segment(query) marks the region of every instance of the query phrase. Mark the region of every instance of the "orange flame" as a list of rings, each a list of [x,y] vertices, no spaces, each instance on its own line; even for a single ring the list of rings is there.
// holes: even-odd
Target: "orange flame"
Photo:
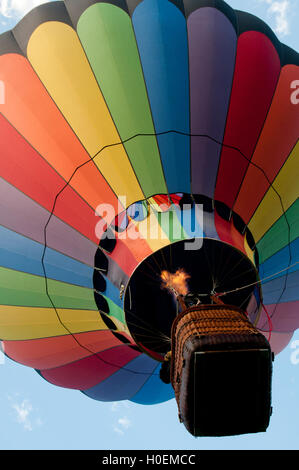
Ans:
[[[183,269],[178,269],[174,274],[169,272],[165,270],[161,273],[162,284],[162,288],[168,289],[173,293],[177,295],[182,295],[184,296],[188,294],[188,290],[187,281],[190,277],[190,275],[186,273]]]

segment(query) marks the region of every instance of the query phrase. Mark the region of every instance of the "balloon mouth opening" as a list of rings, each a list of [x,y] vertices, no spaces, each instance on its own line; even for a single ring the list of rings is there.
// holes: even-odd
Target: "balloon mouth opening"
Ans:
[[[126,289],[124,299],[124,309],[127,326],[136,344],[150,356],[157,360],[163,361],[163,357],[171,349],[171,333],[172,325],[180,310],[177,294],[184,294],[184,300],[191,306],[199,302],[207,305],[212,303],[212,296],[219,296],[225,304],[238,307],[245,311],[253,324],[258,317],[261,301],[261,294],[257,269],[248,257],[236,248],[226,243],[212,239],[200,239],[200,248],[195,250],[186,249],[186,240],[178,241],[157,251],[145,259],[136,269],[131,277]],[[181,284],[175,284],[178,277]]]

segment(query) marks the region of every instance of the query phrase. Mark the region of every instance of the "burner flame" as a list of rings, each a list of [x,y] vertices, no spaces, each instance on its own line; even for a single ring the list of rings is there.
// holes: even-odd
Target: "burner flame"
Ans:
[[[187,281],[191,276],[182,269],[178,269],[175,273],[171,273],[165,270],[161,272],[162,288],[167,289],[173,293],[176,297],[180,295],[185,296],[188,294],[189,290],[187,283]]]

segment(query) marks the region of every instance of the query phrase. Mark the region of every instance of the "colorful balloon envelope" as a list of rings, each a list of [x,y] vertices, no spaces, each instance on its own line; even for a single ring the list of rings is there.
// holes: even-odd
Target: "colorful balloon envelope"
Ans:
[[[159,373],[164,354],[169,350],[171,326],[177,314],[176,302],[161,280],[162,272],[186,272],[188,290],[205,298],[215,292],[223,294],[223,301],[245,309],[252,323],[269,338],[273,352],[278,353],[288,344],[299,323],[299,238],[298,207],[299,130],[299,54],[280,42],[267,24],[249,14],[234,10],[221,0],[64,0],[41,5],[32,11],[13,30],[0,35],[0,75],[2,95],[0,122],[0,265],[0,338],[6,356],[37,371],[44,379],[58,386],[79,390],[89,397],[103,401],[129,400],[143,404],[155,404],[174,397],[172,386],[161,382]]]

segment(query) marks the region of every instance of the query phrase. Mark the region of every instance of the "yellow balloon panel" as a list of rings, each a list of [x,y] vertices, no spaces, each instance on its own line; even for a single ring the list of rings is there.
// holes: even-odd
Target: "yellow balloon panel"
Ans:
[[[142,192],[111,116],[76,33],[71,27],[63,23],[55,22],[43,23],[36,29],[29,41],[27,50],[28,58],[46,88],[60,110],[92,158],[96,156],[95,161],[101,172],[111,187],[117,195],[127,195],[128,205],[144,197]],[[104,146],[114,146],[101,152]]]
[[[299,188],[298,184],[299,178],[299,142],[298,142],[287,161],[284,165],[274,181],[273,184],[269,189],[249,224],[249,228],[254,236],[256,242],[258,242],[270,227],[283,215],[299,196]]]
[[[79,333],[91,331],[107,330],[107,327],[102,320],[98,312],[92,311],[65,309],[57,309],[57,315],[53,308],[37,308],[27,307],[5,306],[0,306],[0,314],[1,340],[26,340],[67,335],[70,333]]]

